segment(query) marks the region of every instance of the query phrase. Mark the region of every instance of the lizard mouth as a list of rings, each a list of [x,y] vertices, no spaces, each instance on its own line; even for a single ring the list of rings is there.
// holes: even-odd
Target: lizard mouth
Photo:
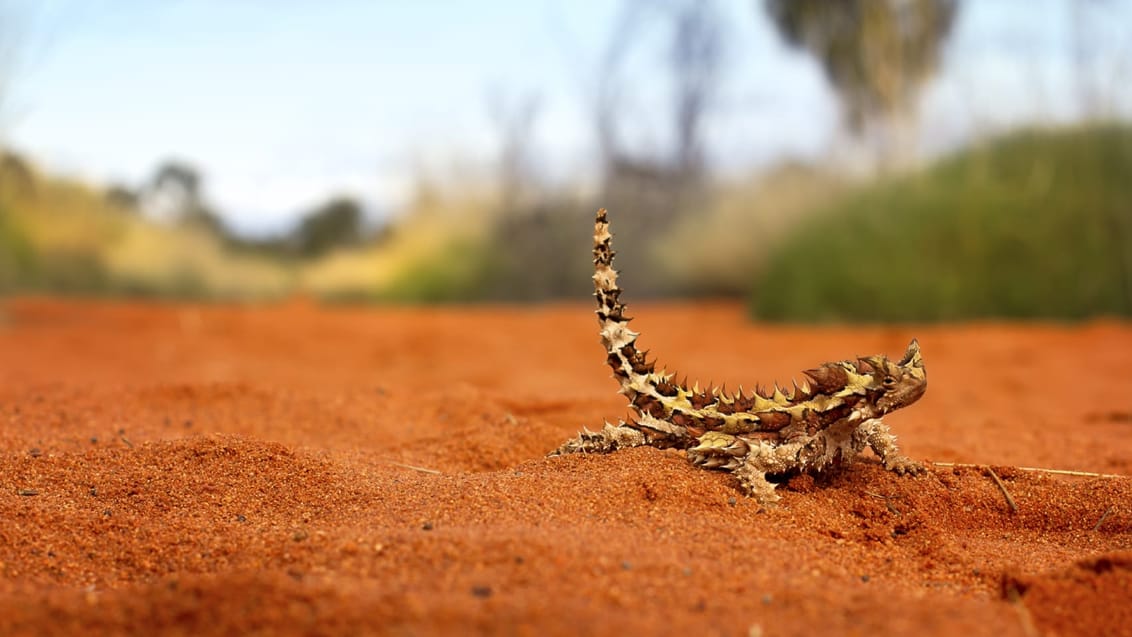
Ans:
[[[923,396],[926,391],[927,383],[924,381],[909,386],[899,393],[895,398],[894,402],[896,406],[900,407],[909,405],[917,401]]]

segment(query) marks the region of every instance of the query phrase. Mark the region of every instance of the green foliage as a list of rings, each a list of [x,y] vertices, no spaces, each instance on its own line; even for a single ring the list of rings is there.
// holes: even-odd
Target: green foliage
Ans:
[[[105,288],[107,284],[107,275],[104,266],[96,254],[75,246],[50,246],[45,249],[38,248],[24,230],[4,209],[0,208],[0,293],[48,290],[65,294],[96,292]]]
[[[36,261],[34,249],[28,239],[22,231],[13,221],[4,208],[0,206],[0,293],[13,291],[19,288],[23,282],[36,267]]]
[[[384,300],[416,302],[529,301],[568,297],[581,298],[589,293],[591,270],[588,248],[592,226],[587,208],[564,206],[508,211],[484,222],[489,224],[487,231],[473,236],[453,237],[443,249],[416,260],[381,290],[377,297]]]
[[[486,289],[496,270],[495,251],[481,241],[468,238],[457,238],[449,243],[442,258],[430,257],[417,260],[409,264],[400,275],[384,286],[374,295],[377,300],[393,302],[424,303],[453,302],[466,302],[482,300],[486,297]]]
[[[499,217],[492,226],[490,249],[483,270],[491,275],[484,289],[487,300],[536,301],[557,298],[584,298],[592,292],[592,266],[589,247],[592,243],[592,210],[568,197],[540,206],[507,212]]]
[[[337,197],[321,205],[304,216],[294,234],[294,242],[298,253],[305,258],[321,256],[336,248],[360,245],[363,239],[362,214],[361,205],[354,199],[347,197]]]
[[[892,179],[866,188],[819,213],[776,248],[756,284],[750,305],[757,318],[776,320],[932,321],[992,317],[1073,319],[1099,314],[1132,315],[1132,261],[1132,128],[1114,125],[1056,132],[1034,131],[1019,133],[945,160],[921,174]]]
[[[205,217],[184,219],[173,225],[156,224],[140,215],[131,214],[126,200],[108,197],[105,193],[73,180],[39,174],[30,164],[11,154],[0,156],[0,293],[122,294],[168,298],[266,298],[283,293],[289,274],[277,263],[228,253]]]

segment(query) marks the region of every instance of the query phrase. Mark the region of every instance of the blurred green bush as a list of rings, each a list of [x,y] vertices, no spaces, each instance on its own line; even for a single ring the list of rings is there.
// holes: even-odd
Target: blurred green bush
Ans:
[[[916,172],[858,184],[822,169],[787,164],[758,178],[712,184],[687,205],[675,206],[670,217],[658,216],[647,199],[622,201],[611,212],[629,296],[748,296],[752,315],[766,321],[943,321],[994,317],[1071,319],[1097,315],[1132,315],[1132,126],[1111,124],[1071,129],[1020,132],[959,152]],[[444,192],[424,193],[383,232],[363,241],[332,242],[301,260],[277,252],[237,249],[207,226],[157,223],[92,186],[42,174],[11,158],[0,164],[0,294],[28,292],[100,294],[203,299],[267,299],[297,292],[328,300],[403,302],[535,301],[558,298],[583,299],[590,293],[590,236],[595,203],[569,190],[508,205],[484,184],[469,184]],[[357,226],[356,213],[338,215]]]
[[[35,254],[27,238],[20,228],[12,221],[11,216],[4,207],[0,205],[0,292],[16,289],[19,283],[28,277],[35,265]]]
[[[1132,127],[1114,124],[1079,129],[1022,131],[951,156],[919,173],[885,180],[848,195],[815,214],[777,245],[754,281],[750,309],[758,319],[788,321],[940,321],[996,317],[1072,319],[1096,315],[1132,316]]]
[[[276,297],[285,291],[290,277],[284,266],[271,260],[232,254],[207,227],[159,225],[95,188],[75,180],[44,175],[12,154],[0,155],[0,294],[27,293],[74,294],[115,294],[169,298],[220,299],[260,299]]]

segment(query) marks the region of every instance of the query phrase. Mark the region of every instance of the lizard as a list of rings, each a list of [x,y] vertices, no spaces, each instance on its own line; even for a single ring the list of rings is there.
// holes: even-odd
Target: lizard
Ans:
[[[730,471],[738,480],[742,491],[765,505],[779,500],[774,484],[766,477],[805,473],[815,474],[847,462],[869,446],[887,469],[904,476],[924,473],[924,466],[900,454],[895,438],[880,417],[916,402],[926,391],[927,377],[918,342],[914,338],[896,363],[881,355],[825,363],[803,372],[803,380],[786,389],[777,386],[732,394],[713,386],[703,387],[675,381],[676,375],[657,368],[635,344],[639,334],[631,330],[613,264],[614,254],[606,209],[596,211],[593,253],[594,285],[601,339],[609,365],[634,415],[595,432],[586,429],[547,455],[556,456],[572,453],[607,453],[636,446],[683,449],[690,463],[701,468]]]

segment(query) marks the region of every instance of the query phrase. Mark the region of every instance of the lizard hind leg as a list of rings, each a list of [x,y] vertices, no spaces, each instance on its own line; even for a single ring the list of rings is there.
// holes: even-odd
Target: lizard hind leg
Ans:
[[[595,432],[584,429],[575,437],[567,441],[553,451],[547,456],[558,456],[573,453],[609,453],[624,448],[639,446],[647,444],[646,436],[639,430],[631,426],[622,420],[616,426],[606,422],[600,431]]]
[[[767,479],[767,475],[782,475],[801,468],[799,459],[804,449],[804,443],[797,442],[774,444],[759,440],[748,440],[749,450],[738,465],[732,471],[739,481],[742,491],[763,505],[777,502],[780,498],[775,491],[776,485]]]
[[[717,431],[708,431],[700,436],[697,440],[697,445],[687,450],[687,458],[695,466],[707,469],[733,470],[742,464],[744,458],[750,450],[750,446],[742,439],[736,436]]]
[[[753,441],[737,436],[717,431],[709,431],[699,437],[697,445],[687,450],[688,459],[696,466],[709,469],[718,469],[730,471],[739,481],[742,491],[762,504],[768,504],[776,501],[780,498],[775,492],[775,485],[766,479],[767,472],[779,468],[774,445],[766,445],[759,441]]]

